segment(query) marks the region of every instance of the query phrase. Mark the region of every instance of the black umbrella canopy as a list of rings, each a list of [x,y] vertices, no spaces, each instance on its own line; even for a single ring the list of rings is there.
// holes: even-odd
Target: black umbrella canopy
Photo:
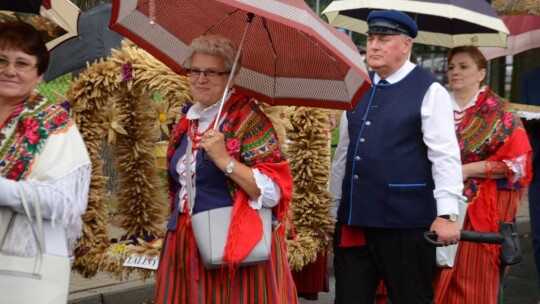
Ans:
[[[368,27],[366,21],[369,14],[372,10],[393,9],[402,11],[410,16],[417,23],[419,30],[419,34],[415,41],[417,43],[440,46],[450,48],[460,45],[493,46],[504,47],[506,43],[506,38],[509,33],[508,29],[493,8],[484,0],[357,0],[335,0],[322,12],[333,26],[345,28],[365,35]]]
[[[42,0],[0,0],[0,10],[29,13],[38,14],[40,9],[41,4]]]

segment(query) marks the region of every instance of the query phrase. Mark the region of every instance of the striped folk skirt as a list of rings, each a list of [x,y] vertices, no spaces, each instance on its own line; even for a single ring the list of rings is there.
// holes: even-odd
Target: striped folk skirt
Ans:
[[[271,257],[268,262],[251,266],[243,266],[236,269],[232,278],[227,267],[217,269],[207,270],[198,252],[191,228],[186,226],[186,216],[180,215],[176,231],[168,231],[163,246],[159,267],[156,274],[155,304],[187,303],[191,304],[222,303],[243,303],[247,304],[258,303],[280,304],[299,303],[296,290],[287,261],[284,241],[278,232],[273,232]]]
[[[503,303],[503,293],[504,281],[509,267],[501,267],[492,251],[488,250],[488,246],[494,246],[480,243],[466,242],[459,242],[454,268],[439,268],[434,279],[435,299],[435,303],[440,304],[466,304],[470,303],[479,304],[492,304]],[[515,191],[503,190],[498,190],[498,219],[509,222],[513,220],[516,214],[519,197]],[[462,230],[474,230],[468,218],[466,216]]]

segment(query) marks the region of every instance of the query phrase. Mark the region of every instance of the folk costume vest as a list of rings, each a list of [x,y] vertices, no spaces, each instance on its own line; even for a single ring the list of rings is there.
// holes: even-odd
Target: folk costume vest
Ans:
[[[347,113],[350,143],[348,148],[346,168],[342,189],[342,199],[338,211],[338,220],[353,226],[395,228],[419,228],[429,226],[436,216],[436,204],[433,193],[434,185],[431,168],[432,165],[427,156],[427,147],[423,141],[422,132],[421,107],[424,96],[429,88],[437,79],[431,74],[416,66],[403,80],[393,84],[379,84],[373,87],[366,93],[353,111]]]

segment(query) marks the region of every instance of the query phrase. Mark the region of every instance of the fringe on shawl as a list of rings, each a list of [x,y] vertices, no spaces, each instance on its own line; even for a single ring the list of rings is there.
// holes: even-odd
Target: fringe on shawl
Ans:
[[[91,164],[86,164],[77,168],[65,176],[55,181],[42,182],[33,180],[19,181],[23,187],[26,196],[32,213],[34,208],[30,198],[34,196],[32,188],[36,190],[38,197],[49,197],[50,201],[53,205],[45,204],[40,199],[40,206],[43,214],[47,216],[52,227],[60,223],[64,229],[67,240],[68,250],[70,256],[73,251],[77,240],[82,234],[82,215],[86,209],[88,198],[88,194],[91,176]],[[11,254],[23,256],[32,256],[37,254],[37,247],[32,235],[32,231],[28,222],[26,216],[18,214],[13,224],[11,233],[7,237],[6,242],[2,249]]]

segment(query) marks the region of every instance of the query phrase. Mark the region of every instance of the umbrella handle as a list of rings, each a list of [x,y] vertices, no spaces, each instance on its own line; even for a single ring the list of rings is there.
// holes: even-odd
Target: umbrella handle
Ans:
[[[437,234],[433,231],[427,231],[423,233],[424,239],[431,245],[436,247],[440,247],[444,246],[444,244],[437,241]]]
[[[493,232],[488,232],[468,231],[460,230],[460,241],[477,242],[481,243],[494,244],[500,244],[504,242],[504,237],[501,233]],[[435,232],[431,231],[426,231],[423,235],[425,240],[431,245],[438,247],[445,245],[437,241],[437,236]]]

